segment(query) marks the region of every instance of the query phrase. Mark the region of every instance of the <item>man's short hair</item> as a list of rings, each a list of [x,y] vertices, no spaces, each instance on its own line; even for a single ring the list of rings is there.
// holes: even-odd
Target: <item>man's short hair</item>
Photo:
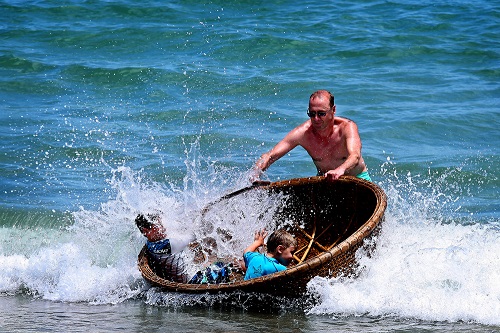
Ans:
[[[275,231],[269,236],[267,243],[267,250],[268,252],[272,252],[276,251],[277,247],[280,245],[285,246],[283,247],[287,248],[291,246],[297,247],[297,242],[295,238],[290,233],[283,229],[279,229]]]
[[[330,107],[333,107],[335,104],[334,95],[330,92],[326,90],[319,90],[311,94],[310,99],[314,97],[318,97],[324,94],[326,94],[328,95]]]

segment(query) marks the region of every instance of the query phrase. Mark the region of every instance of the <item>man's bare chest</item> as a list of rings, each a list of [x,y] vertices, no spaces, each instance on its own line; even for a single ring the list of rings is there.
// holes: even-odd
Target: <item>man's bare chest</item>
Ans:
[[[343,160],[347,158],[347,149],[345,143],[341,140],[334,138],[328,138],[330,139],[318,140],[310,140],[306,142],[303,146],[308,153],[314,161],[320,162],[329,161],[336,161]]]

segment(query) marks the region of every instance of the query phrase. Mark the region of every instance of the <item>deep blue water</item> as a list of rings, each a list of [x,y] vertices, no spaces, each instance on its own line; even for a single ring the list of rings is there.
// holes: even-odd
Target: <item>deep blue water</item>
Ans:
[[[0,305],[7,307],[25,297],[45,300],[51,309],[61,302],[76,303],[91,314],[97,304],[119,304],[129,312],[154,311],[156,321],[173,308],[182,313],[196,313],[189,305],[180,309],[166,301],[156,302],[142,293],[144,286],[134,262],[143,241],[131,222],[136,211],[163,207],[167,219],[184,230],[194,227],[188,222],[208,202],[229,191],[247,185],[246,176],[254,161],[306,118],[308,98],[313,91],[326,88],[336,95],[337,115],[353,119],[358,125],[363,144],[363,155],[373,179],[387,192],[389,205],[376,256],[366,260],[367,274],[357,281],[315,281],[313,287],[323,300],[300,317],[317,327],[341,331],[344,325],[358,331],[365,324],[375,331],[412,328],[448,332],[464,330],[492,331],[499,329],[500,307],[500,166],[500,3],[496,1],[408,1],[331,2],[307,1],[240,1],[236,2],[154,1],[0,1],[0,290]],[[274,180],[315,175],[315,167],[300,147],[273,165],[263,177]],[[256,319],[248,313],[237,317],[241,332]],[[279,327],[289,320],[279,316],[266,327]],[[291,326],[290,330],[311,331],[313,326]],[[251,236],[251,228],[242,228],[242,238]],[[208,312],[206,320],[223,323]],[[110,331],[103,319],[96,324]]]

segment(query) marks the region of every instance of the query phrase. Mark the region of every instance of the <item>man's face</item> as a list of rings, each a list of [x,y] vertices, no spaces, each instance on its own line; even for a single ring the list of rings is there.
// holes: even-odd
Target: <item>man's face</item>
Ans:
[[[317,97],[310,99],[309,104],[308,115],[311,119],[311,123],[317,128],[321,128],[328,125],[332,121],[334,117],[335,110],[335,106],[331,107],[330,108],[329,99],[324,96],[320,96],[322,97]]]

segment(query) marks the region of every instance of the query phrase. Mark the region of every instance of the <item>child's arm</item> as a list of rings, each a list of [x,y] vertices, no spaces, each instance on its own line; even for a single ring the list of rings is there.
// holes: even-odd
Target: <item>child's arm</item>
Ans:
[[[268,234],[268,232],[264,229],[263,229],[255,232],[254,238],[254,242],[245,249],[243,253],[250,252],[255,252],[260,246],[264,245],[265,236],[266,238]]]

